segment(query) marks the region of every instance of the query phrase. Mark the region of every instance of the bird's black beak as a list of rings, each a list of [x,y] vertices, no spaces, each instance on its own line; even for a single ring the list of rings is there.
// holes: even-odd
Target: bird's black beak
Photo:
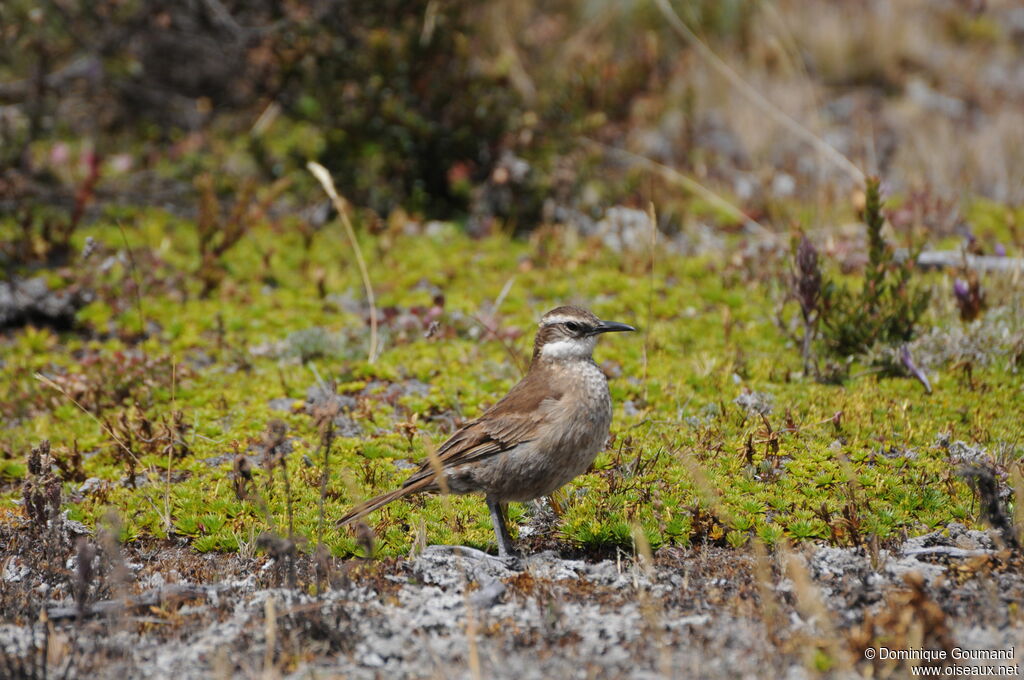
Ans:
[[[611,332],[617,332],[636,331],[636,329],[629,325],[621,323],[609,321],[601,321],[596,327],[593,332],[593,334],[597,334]]]

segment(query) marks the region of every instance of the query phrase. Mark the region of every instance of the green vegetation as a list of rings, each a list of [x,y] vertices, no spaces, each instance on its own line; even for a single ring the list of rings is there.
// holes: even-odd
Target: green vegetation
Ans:
[[[601,315],[637,324],[643,334],[600,344],[596,357],[610,375],[616,409],[612,441],[591,472],[573,482],[556,498],[558,539],[589,548],[630,543],[632,523],[641,525],[654,546],[709,540],[739,546],[755,534],[765,541],[820,539],[846,544],[927,531],[951,521],[978,522],[978,509],[958,470],[950,440],[987,450],[999,465],[1020,464],[1021,425],[1013,404],[1021,387],[1007,354],[970,368],[950,363],[934,367],[931,397],[913,380],[856,371],[843,386],[822,385],[802,374],[800,353],[776,326],[774,278],[754,279],[745,265],[725,256],[691,258],[661,253],[652,261],[650,253],[620,253],[557,229],[524,241],[501,235],[473,241],[452,224],[409,236],[390,229],[361,239],[382,314],[383,351],[374,363],[366,362],[368,335],[359,279],[339,227],[332,223],[310,240],[285,225],[261,221],[220,256],[223,278],[211,292],[202,279],[185,276],[202,260],[194,223],[146,210],[121,227],[104,220],[87,232],[96,250],[63,276],[90,283],[98,296],[78,313],[75,332],[28,327],[3,339],[0,409],[8,426],[1,436],[7,507],[19,499],[28,451],[47,438],[59,464],[69,516],[93,524],[112,508],[122,515],[126,538],[187,536],[197,550],[233,550],[248,546],[265,530],[285,533],[289,524],[312,545],[318,536],[323,450],[309,390],[340,394],[325,495],[326,543],[336,555],[360,554],[356,537],[331,525],[354,501],[396,485],[457,420],[475,416],[517,380],[538,315],[570,299],[590,305]],[[492,540],[485,506],[479,499],[427,497],[396,503],[370,517],[380,555],[405,554],[424,526],[428,542],[489,546]],[[279,453],[286,475],[268,473],[259,465],[275,418],[287,427]],[[235,456],[248,452],[253,457],[251,494],[237,494]],[[959,326],[955,308],[936,304],[927,323]],[[943,275],[922,275],[922,284],[946,288]],[[513,523],[525,520],[526,509],[512,506]],[[82,229],[73,246],[80,251],[87,233]]]
[[[855,293],[842,286],[826,283],[822,292],[822,320],[825,345],[830,353],[843,358],[867,352],[874,344],[897,345],[912,340],[916,324],[928,304],[928,294],[910,287],[914,257],[909,257],[901,264],[896,263],[891,246],[887,244],[882,234],[885,218],[883,214],[879,179],[870,178],[867,185],[862,219],[866,225],[868,248],[868,262],[865,268],[861,289]]]

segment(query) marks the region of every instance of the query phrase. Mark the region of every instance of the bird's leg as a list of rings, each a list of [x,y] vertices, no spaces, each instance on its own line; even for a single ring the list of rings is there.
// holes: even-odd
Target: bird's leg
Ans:
[[[495,499],[487,496],[486,501],[491,514],[491,518],[498,544],[498,556],[496,557],[477,549],[464,546],[431,545],[424,549],[423,556],[432,553],[442,553],[477,561],[496,563],[507,569],[518,570],[522,568],[520,558],[515,554],[507,527],[504,513],[500,503]]]
[[[477,549],[464,546],[431,545],[424,549],[423,554],[434,553],[443,553],[478,561],[489,561],[497,563],[506,568],[516,570],[521,569],[519,557],[515,554],[512,544],[512,540],[506,524],[505,514],[498,500],[488,496],[486,499],[498,544],[498,556],[496,557]]]
[[[490,511],[491,518],[498,544],[498,548],[499,558],[509,558],[515,556],[510,535],[506,523],[504,513],[498,500],[488,496],[486,502]]]

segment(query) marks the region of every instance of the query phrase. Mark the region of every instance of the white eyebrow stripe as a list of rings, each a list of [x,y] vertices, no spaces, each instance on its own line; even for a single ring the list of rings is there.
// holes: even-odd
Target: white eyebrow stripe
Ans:
[[[571,322],[588,323],[577,317],[560,315],[543,319],[539,325],[544,326],[562,323]]]

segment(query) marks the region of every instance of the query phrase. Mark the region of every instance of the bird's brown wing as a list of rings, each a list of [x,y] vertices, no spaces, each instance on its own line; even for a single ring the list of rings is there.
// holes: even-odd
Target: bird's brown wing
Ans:
[[[443,468],[451,468],[495,455],[535,438],[538,430],[551,416],[552,408],[563,396],[561,392],[552,390],[550,384],[537,372],[531,372],[503,398],[478,418],[464,425],[437,449],[436,458]],[[406,480],[404,486],[412,485],[435,474],[434,464],[429,457],[421,463],[419,470]]]
[[[535,368],[503,398],[477,419],[466,424],[441,445],[433,458],[445,469],[494,456],[535,438],[538,430],[551,417],[563,395],[560,390],[552,389],[552,383],[544,370]],[[339,524],[344,525],[364,516],[395,500],[412,494],[435,489],[435,466],[429,457],[420,467],[399,489],[383,494],[358,505],[340,519]]]

